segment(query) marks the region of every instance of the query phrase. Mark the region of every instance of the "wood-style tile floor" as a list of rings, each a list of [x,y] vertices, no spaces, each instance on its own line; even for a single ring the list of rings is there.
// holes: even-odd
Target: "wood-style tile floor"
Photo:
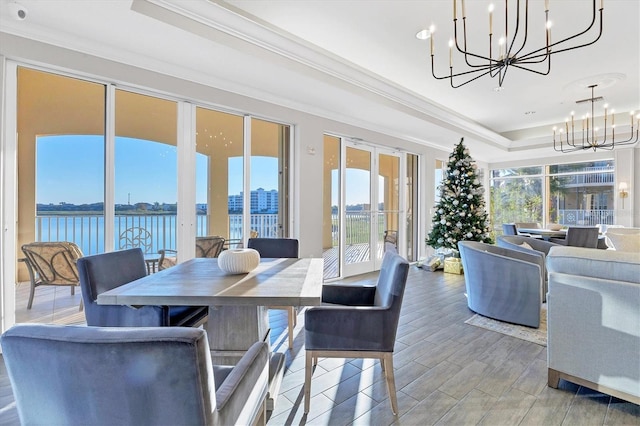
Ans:
[[[400,412],[394,417],[391,412],[386,389],[379,364],[371,360],[339,359],[321,359],[313,375],[311,409],[306,417],[303,412],[304,354],[303,313],[299,316],[293,351],[288,351],[285,311],[271,311],[272,345],[274,350],[287,353],[286,371],[275,407],[268,420],[268,425],[391,425],[620,425],[640,425],[640,407],[564,381],[557,390],[546,386],[546,347],[472,326],[463,322],[474,314],[466,306],[463,276],[425,271],[411,267],[403,304],[394,357],[396,384]],[[22,283],[17,290],[18,310],[15,315],[22,321],[74,323],[83,317],[78,312],[79,294],[72,298],[68,288],[54,289],[38,288],[32,311],[25,310],[28,286]],[[0,363],[0,425],[15,425],[19,423],[4,363]],[[347,282],[375,281],[376,273],[344,280]]]

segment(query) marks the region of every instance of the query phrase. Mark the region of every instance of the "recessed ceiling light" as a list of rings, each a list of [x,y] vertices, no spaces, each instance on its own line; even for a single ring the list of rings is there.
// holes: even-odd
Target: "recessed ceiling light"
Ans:
[[[425,40],[431,37],[431,31],[428,30],[428,29],[424,29],[416,33],[416,38],[420,40]]]

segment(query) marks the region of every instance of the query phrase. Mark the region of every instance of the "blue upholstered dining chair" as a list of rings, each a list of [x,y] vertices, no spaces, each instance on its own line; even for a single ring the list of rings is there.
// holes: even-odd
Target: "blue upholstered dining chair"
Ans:
[[[561,245],[578,247],[591,248],[598,248],[599,227],[576,227],[572,226],[567,229],[567,233],[565,239],[551,238],[550,241]]]
[[[147,275],[147,271],[143,251],[139,248],[130,249],[83,257],[78,259],[77,263],[83,299],[85,304],[85,314],[88,326],[197,326],[205,323],[208,316],[208,307],[192,306],[148,306],[134,307],[115,305],[98,305],[97,300],[99,294],[141,278]]]
[[[518,235],[517,229],[515,224],[513,223],[507,223],[502,225],[503,231],[503,235]]]
[[[283,238],[248,238],[247,247],[258,251],[261,258],[299,258],[299,243],[297,239]],[[292,350],[294,342],[294,329],[297,323],[297,318],[296,307],[292,306],[271,306],[268,308],[275,309],[286,310],[288,317],[288,337],[289,349]]]
[[[35,324],[18,324],[3,334],[1,340],[4,361],[12,387],[21,424],[82,425],[236,425],[265,424],[266,398],[268,383],[268,344],[262,341],[251,346],[235,367],[212,365],[206,331],[197,328],[175,327],[94,327]]]
[[[384,255],[382,265],[376,285],[338,285],[328,284],[323,286],[322,301],[331,305],[309,307],[305,313],[305,342],[306,354],[305,377],[305,413],[308,413],[310,406],[312,369],[319,357],[348,358],[370,358],[379,359],[385,375],[393,415],[398,413],[393,364],[393,354],[399,318],[409,267],[407,260],[392,251],[387,251]]]
[[[257,250],[262,258],[299,258],[299,243],[297,239],[283,238],[249,238],[247,247]]]

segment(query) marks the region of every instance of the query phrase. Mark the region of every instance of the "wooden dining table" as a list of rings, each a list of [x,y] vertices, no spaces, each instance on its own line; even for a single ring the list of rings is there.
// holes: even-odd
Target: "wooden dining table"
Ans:
[[[323,258],[293,258],[262,259],[257,268],[248,273],[231,275],[218,268],[217,258],[195,258],[100,294],[97,299],[97,304],[138,306],[143,305],[192,306],[209,306],[209,316],[205,326],[208,336],[213,364],[234,365],[252,344],[258,341],[270,342],[270,331],[267,306],[311,306],[320,304],[323,278]],[[270,395],[277,396],[277,388],[282,377],[285,354],[271,352],[270,378],[276,389],[270,389]],[[267,404],[272,407],[275,402]]]
[[[548,229],[542,228],[517,228],[518,232],[521,233],[536,235],[540,235],[544,240],[548,240],[551,238],[565,238],[567,233],[567,229],[555,230]]]

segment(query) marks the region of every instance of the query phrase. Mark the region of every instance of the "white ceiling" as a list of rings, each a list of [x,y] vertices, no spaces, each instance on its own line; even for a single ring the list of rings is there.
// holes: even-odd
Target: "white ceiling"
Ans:
[[[0,0],[0,31],[34,39],[236,92],[447,150],[463,135],[476,158],[486,161],[551,156],[551,127],[561,123],[572,109],[580,116],[587,106],[575,106],[575,100],[589,98],[588,84],[601,84],[595,92],[620,113],[640,109],[640,0],[605,0],[603,36],[594,45],[553,56],[550,75],[543,76],[511,68],[500,92],[493,91],[498,81],[485,77],[455,90],[444,80],[435,80],[430,73],[429,41],[416,40],[416,32],[434,23],[437,73],[447,72],[447,43],[452,30],[452,0],[375,0],[231,0],[227,1],[177,0],[18,0],[27,10],[26,20],[12,20],[11,0]],[[549,0],[553,40],[561,39],[587,27],[591,19],[591,0]],[[489,0],[466,0],[470,48],[485,52]],[[543,24],[544,0],[530,0],[531,27]],[[541,38],[531,35],[528,42],[537,47],[544,45]],[[505,19],[495,10],[494,29]],[[462,60],[454,55],[454,65]]]

